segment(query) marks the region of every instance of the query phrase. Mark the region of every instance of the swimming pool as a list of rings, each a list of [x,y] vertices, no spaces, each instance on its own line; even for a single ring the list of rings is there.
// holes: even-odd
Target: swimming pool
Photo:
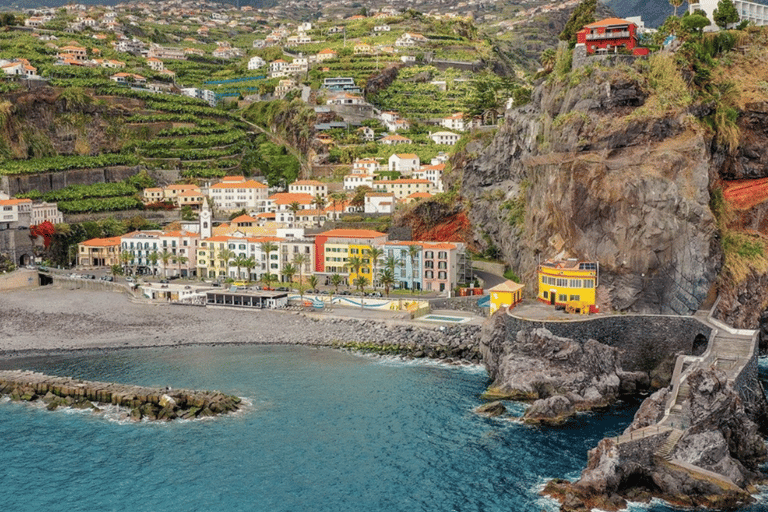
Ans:
[[[446,315],[439,315],[429,314],[417,319],[419,320],[435,322],[452,323],[465,323],[470,321],[471,317],[452,316]]]

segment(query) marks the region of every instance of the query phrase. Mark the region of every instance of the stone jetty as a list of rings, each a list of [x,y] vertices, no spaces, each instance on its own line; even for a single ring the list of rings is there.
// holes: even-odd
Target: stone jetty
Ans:
[[[220,415],[238,411],[242,399],[215,391],[200,391],[153,388],[112,383],[78,380],[66,377],[51,376],[31,371],[10,370],[0,372],[0,393],[18,401],[42,401],[50,411],[62,406],[98,410],[98,405],[112,404],[130,409],[130,418],[136,421],[143,419],[168,421],[176,419],[190,419]]]

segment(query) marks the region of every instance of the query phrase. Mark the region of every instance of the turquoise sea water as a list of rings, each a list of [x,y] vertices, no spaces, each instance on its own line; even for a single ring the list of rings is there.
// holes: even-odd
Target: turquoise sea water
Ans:
[[[332,350],[300,347],[223,346],[136,350],[8,361],[0,364],[4,368],[24,368],[81,378],[151,385],[220,390],[244,397],[252,404],[238,415],[203,421],[137,424],[120,420],[116,411],[101,415],[63,410],[51,412],[28,404],[0,403],[0,511],[488,511],[537,512],[556,509],[555,503],[538,496],[537,492],[550,477],[576,478],[586,462],[587,450],[607,433],[617,433],[629,423],[638,404],[621,404],[605,412],[582,415],[563,428],[536,429],[504,420],[483,418],[471,413],[488,379],[484,371],[370,358]]]

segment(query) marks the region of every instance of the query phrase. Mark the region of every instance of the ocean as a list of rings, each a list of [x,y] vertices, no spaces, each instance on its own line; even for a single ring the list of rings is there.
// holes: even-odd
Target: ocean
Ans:
[[[541,512],[558,510],[555,502],[537,495],[549,478],[577,478],[586,463],[587,451],[606,435],[620,433],[630,422],[639,403],[620,403],[606,411],[584,414],[560,428],[535,428],[504,419],[488,419],[472,413],[487,382],[485,370],[373,357],[322,348],[278,346],[199,346],[84,353],[3,361],[0,368],[21,368],[78,378],[180,388],[215,389],[243,397],[249,405],[235,415],[195,421],[135,423],[121,419],[121,411],[108,410],[101,414],[63,409],[50,412],[39,406],[5,401],[0,405],[0,511],[33,511],[479,511]],[[509,403],[512,413],[522,414],[523,404]],[[748,509],[752,512],[768,509],[762,502]],[[658,503],[649,509],[659,512],[669,510]]]

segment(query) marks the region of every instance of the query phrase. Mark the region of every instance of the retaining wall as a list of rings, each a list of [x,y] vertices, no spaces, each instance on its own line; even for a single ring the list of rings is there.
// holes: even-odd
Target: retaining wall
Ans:
[[[37,272],[33,270],[23,269],[17,269],[16,271],[6,274],[0,275],[0,290],[5,291],[23,288],[38,286]]]
[[[429,300],[430,307],[434,310],[449,310],[470,312],[482,316],[486,316],[486,311],[481,308],[476,304],[480,296],[471,296],[469,297],[460,297],[433,299]]]
[[[709,339],[712,329],[692,317],[652,315],[617,315],[570,321],[535,321],[518,317],[508,311],[506,322],[508,339],[514,338],[519,330],[544,327],[556,335],[573,339],[582,343],[589,339],[593,339],[610,346],[618,348],[621,352],[621,361],[623,369],[629,371],[649,371],[655,368],[667,357],[679,353],[693,355],[694,341],[699,334]]]

